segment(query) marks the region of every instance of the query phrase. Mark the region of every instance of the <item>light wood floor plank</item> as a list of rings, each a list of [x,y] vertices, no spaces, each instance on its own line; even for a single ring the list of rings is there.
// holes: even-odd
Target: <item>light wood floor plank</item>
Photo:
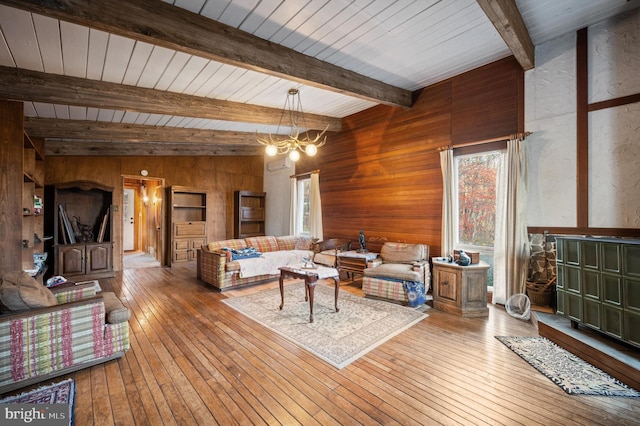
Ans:
[[[110,397],[105,370],[105,363],[92,368],[91,371],[91,380],[92,392],[94,396],[92,400],[93,406],[93,424],[98,425],[108,425],[115,424],[112,408],[110,401]]]
[[[75,424],[80,426],[96,424],[175,425],[237,424],[242,425],[416,425],[420,424],[467,425],[639,425],[640,398],[584,397],[568,395],[496,339],[496,335],[537,336],[534,325],[510,317],[503,308],[490,306],[489,318],[463,318],[431,309],[426,310],[427,318],[340,370],[234,310],[221,301],[278,286],[277,282],[220,293],[195,279],[195,264],[176,264],[172,267],[127,270],[99,282],[104,291],[114,291],[131,310],[130,330],[131,348],[122,358],[67,375],[76,379]],[[342,284],[340,292],[362,296],[357,280]]]

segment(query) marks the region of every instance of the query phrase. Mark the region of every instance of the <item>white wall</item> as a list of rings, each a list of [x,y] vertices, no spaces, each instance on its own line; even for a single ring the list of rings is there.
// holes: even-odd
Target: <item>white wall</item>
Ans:
[[[576,33],[572,32],[536,47],[536,68],[525,73],[525,129],[534,133],[526,139],[529,175],[528,226],[577,227],[576,194],[577,162],[576,149]],[[589,112],[589,227],[640,228],[640,102],[619,107]],[[588,47],[589,103],[640,93],[640,8],[591,26],[588,30]]]
[[[295,166],[293,162],[290,167],[272,171],[268,170],[268,163],[274,161],[274,157],[269,157],[265,155],[264,168],[264,192],[266,192],[266,222],[265,227],[266,231],[266,235],[280,236],[289,235],[290,195],[290,176],[295,174]]]

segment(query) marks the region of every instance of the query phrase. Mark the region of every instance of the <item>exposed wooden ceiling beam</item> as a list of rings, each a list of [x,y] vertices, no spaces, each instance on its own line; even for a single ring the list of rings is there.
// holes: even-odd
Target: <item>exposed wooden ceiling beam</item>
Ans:
[[[499,33],[509,48],[516,59],[524,70],[529,70],[535,68],[535,48],[520,13],[514,0],[477,0],[477,2]]]
[[[23,101],[29,101],[110,109],[230,121],[278,125],[283,110],[241,103],[225,101],[158,90],[45,73],[9,67],[0,66],[0,98]],[[322,130],[329,126],[329,131],[339,131],[341,127],[341,119],[337,118],[305,113],[305,122],[311,129]]]
[[[289,79],[308,85],[392,106],[410,107],[412,100],[410,92],[311,57],[194,13],[158,0],[0,0],[2,4],[138,40],[209,59],[279,77]]]
[[[47,140],[45,144],[45,156],[52,156],[260,156],[264,155],[263,147],[236,146],[183,143],[145,142],[147,143],[132,144],[128,142],[106,142],[67,140]]]
[[[163,126],[153,126],[134,124],[93,121],[26,117],[24,123],[25,131],[29,136],[34,137],[61,139],[71,139],[129,142],[133,144],[143,142],[167,142],[225,146],[231,145],[242,146],[261,147],[256,140],[256,135],[252,133],[242,132],[209,130]]]

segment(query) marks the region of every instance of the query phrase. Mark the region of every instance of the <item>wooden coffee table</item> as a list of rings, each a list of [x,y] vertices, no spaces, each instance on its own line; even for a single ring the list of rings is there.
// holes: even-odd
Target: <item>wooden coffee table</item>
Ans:
[[[307,269],[292,267],[279,267],[280,272],[279,285],[281,297],[281,303],[279,309],[282,310],[284,305],[284,289],[283,282],[285,277],[290,277],[304,280],[305,286],[305,301],[309,300],[310,312],[310,318],[309,322],[313,324],[313,316],[314,294],[315,287],[319,279],[333,279],[335,287],[335,311],[339,312],[338,304],[339,286],[339,274],[336,268],[322,267],[320,266],[315,269]]]

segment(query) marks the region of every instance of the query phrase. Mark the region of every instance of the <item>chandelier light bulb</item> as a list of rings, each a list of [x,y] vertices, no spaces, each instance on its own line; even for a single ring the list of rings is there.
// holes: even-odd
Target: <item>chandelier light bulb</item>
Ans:
[[[290,151],[289,156],[290,160],[294,162],[298,161],[300,159],[300,155],[299,151],[295,150],[291,150],[293,151]]]
[[[274,145],[267,145],[266,148],[266,154],[269,156],[274,156],[277,154],[278,150],[276,146]]]
[[[261,136],[256,132],[257,142],[265,146],[267,156],[274,156],[280,154],[289,154],[289,158],[293,161],[297,161],[300,157],[300,153],[304,152],[309,156],[315,156],[319,148],[325,145],[327,136],[325,134],[329,128],[328,124],[323,131],[316,133],[314,137],[309,133],[300,99],[300,94],[298,89],[289,89],[287,96],[281,115],[277,130],[275,135],[270,134]],[[283,133],[285,126],[288,126],[287,134]]]

